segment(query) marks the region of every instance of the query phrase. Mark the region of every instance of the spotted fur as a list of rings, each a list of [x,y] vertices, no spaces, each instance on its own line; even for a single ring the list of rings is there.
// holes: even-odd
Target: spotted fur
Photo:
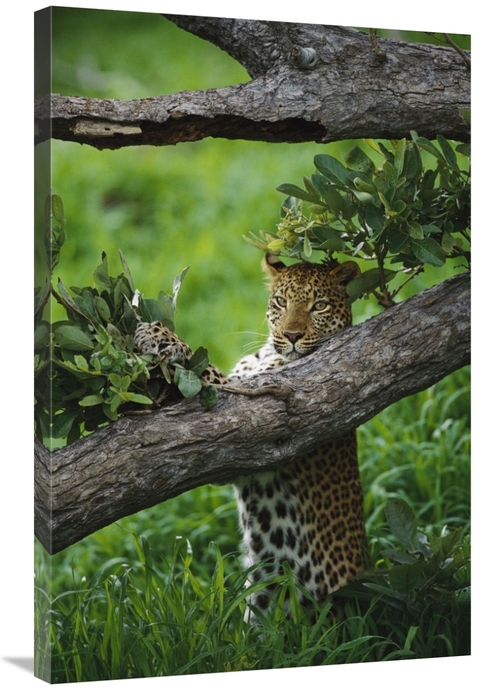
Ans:
[[[322,599],[344,586],[365,569],[365,532],[362,495],[357,458],[356,433],[352,432],[337,440],[322,444],[278,470],[239,478],[234,484],[243,535],[246,565],[255,567],[252,577],[255,581],[271,579],[280,572],[282,562],[287,561],[297,578],[315,598]],[[203,377],[207,383],[221,385],[273,369],[311,353],[321,342],[352,323],[351,310],[346,304],[346,284],[360,274],[354,261],[332,266],[301,262],[288,266],[268,254],[263,264],[269,280],[270,294],[267,311],[270,334],[267,343],[257,353],[241,359],[228,377],[211,365]],[[158,324],[139,324],[136,335],[138,349],[184,363],[193,353],[177,336]],[[253,604],[262,609],[267,609],[271,587],[254,597]]]

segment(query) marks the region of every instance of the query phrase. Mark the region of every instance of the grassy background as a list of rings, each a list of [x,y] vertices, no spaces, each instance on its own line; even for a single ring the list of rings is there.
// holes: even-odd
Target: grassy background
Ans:
[[[55,682],[250,668],[263,668],[467,653],[467,635],[431,617],[420,621],[407,620],[398,631],[389,614],[356,611],[342,627],[293,625],[284,639],[285,624],[277,616],[260,639],[243,626],[238,560],[239,540],[236,510],[230,487],[202,487],[167,503],[122,520],[49,559],[37,546],[37,616],[40,650],[51,651]],[[64,199],[68,236],[56,274],[68,285],[88,285],[103,250],[107,252],[112,275],[120,272],[118,248],[124,252],[138,288],[147,296],[156,296],[160,288],[170,292],[173,278],[187,265],[192,266],[180,291],[177,331],[192,347],[207,346],[213,362],[227,370],[266,332],[264,317],[266,293],[262,283],[259,252],[243,241],[242,236],[275,227],[282,198],[274,189],[283,182],[301,183],[302,175],[311,173],[313,156],[319,151],[338,155],[353,143],[282,145],[212,139],[165,148],[132,148],[109,152],[64,142],[53,142],[53,191]],[[359,430],[360,460],[371,549],[375,560],[387,535],[383,507],[390,496],[402,496],[412,505],[422,527],[436,534],[444,525],[469,527],[469,514],[469,371],[464,369],[425,392],[392,406]],[[188,89],[214,88],[248,80],[246,72],[222,51],[186,33],[159,16],[148,14],[53,8],[53,93],[126,99],[153,96]],[[452,269],[443,272],[428,270],[402,297],[444,279]],[[377,305],[365,301],[355,304],[356,322],[378,313]]]

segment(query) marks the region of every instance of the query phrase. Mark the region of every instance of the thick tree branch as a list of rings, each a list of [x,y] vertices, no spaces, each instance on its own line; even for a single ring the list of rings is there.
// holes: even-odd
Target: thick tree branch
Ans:
[[[214,44],[226,52],[244,67],[252,78],[263,76],[273,67],[277,66],[284,59],[280,37],[284,37],[286,31],[291,27],[298,29],[301,25],[284,24],[275,22],[226,18],[199,17],[184,15],[163,15],[181,28],[197,36]]]
[[[346,28],[239,20],[171,16],[175,23],[219,45],[240,61],[254,78],[250,82],[229,87],[126,101],[52,95],[35,102],[35,141],[40,143],[50,137],[88,144],[101,149],[140,145],[166,145],[212,137],[280,142],[325,142],[353,138],[405,138],[412,129],[431,139],[440,134],[454,140],[469,141],[470,128],[461,111],[470,109],[470,71],[460,55],[451,48],[377,38],[379,50],[375,52],[368,34]]]
[[[357,427],[397,400],[426,388],[470,361],[470,280],[467,272],[419,294],[358,326],[346,329],[312,355],[247,382],[254,394],[249,396],[221,393],[217,405],[210,411],[203,410],[197,399],[188,400],[145,416],[124,418],[80,441],[51,453],[37,442],[35,456],[35,533],[47,550],[53,554],[125,515],[131,514],[201,485],[212,482],[228,482],[243,474],[275,468],[322,442],[336,438]]]

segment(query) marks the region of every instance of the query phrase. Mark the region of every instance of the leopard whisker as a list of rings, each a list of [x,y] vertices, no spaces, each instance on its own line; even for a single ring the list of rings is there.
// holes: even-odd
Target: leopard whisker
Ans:
[[[267,339],[266,340],[258,341],[252,341],[248,343],[245,344],[242,348],[243,353],[246,354],[250,352],[254,352],[257,348],[258,349],[264,345]]]
[[[237,332],[231,332],[226,335],[254,335],[259,337],[257,339],[248,342],[243,345],[242,350],[243,354],[247,354],[253,352],[261,347],[266,343],[269,336],[268,333],[264,333],[255,331],[241,331]]]
[[[239,331],[235,332],[230,332],[225,335],[256,335],[260,337],[264,337],[267,338],[268,334],[255,331]]]

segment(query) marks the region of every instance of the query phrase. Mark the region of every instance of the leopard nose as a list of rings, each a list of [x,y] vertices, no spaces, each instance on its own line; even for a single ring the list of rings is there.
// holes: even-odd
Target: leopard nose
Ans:
[[[284,336],[293,344],[295,344],[302,338],[304,334],[301,332],[284,332]]]

